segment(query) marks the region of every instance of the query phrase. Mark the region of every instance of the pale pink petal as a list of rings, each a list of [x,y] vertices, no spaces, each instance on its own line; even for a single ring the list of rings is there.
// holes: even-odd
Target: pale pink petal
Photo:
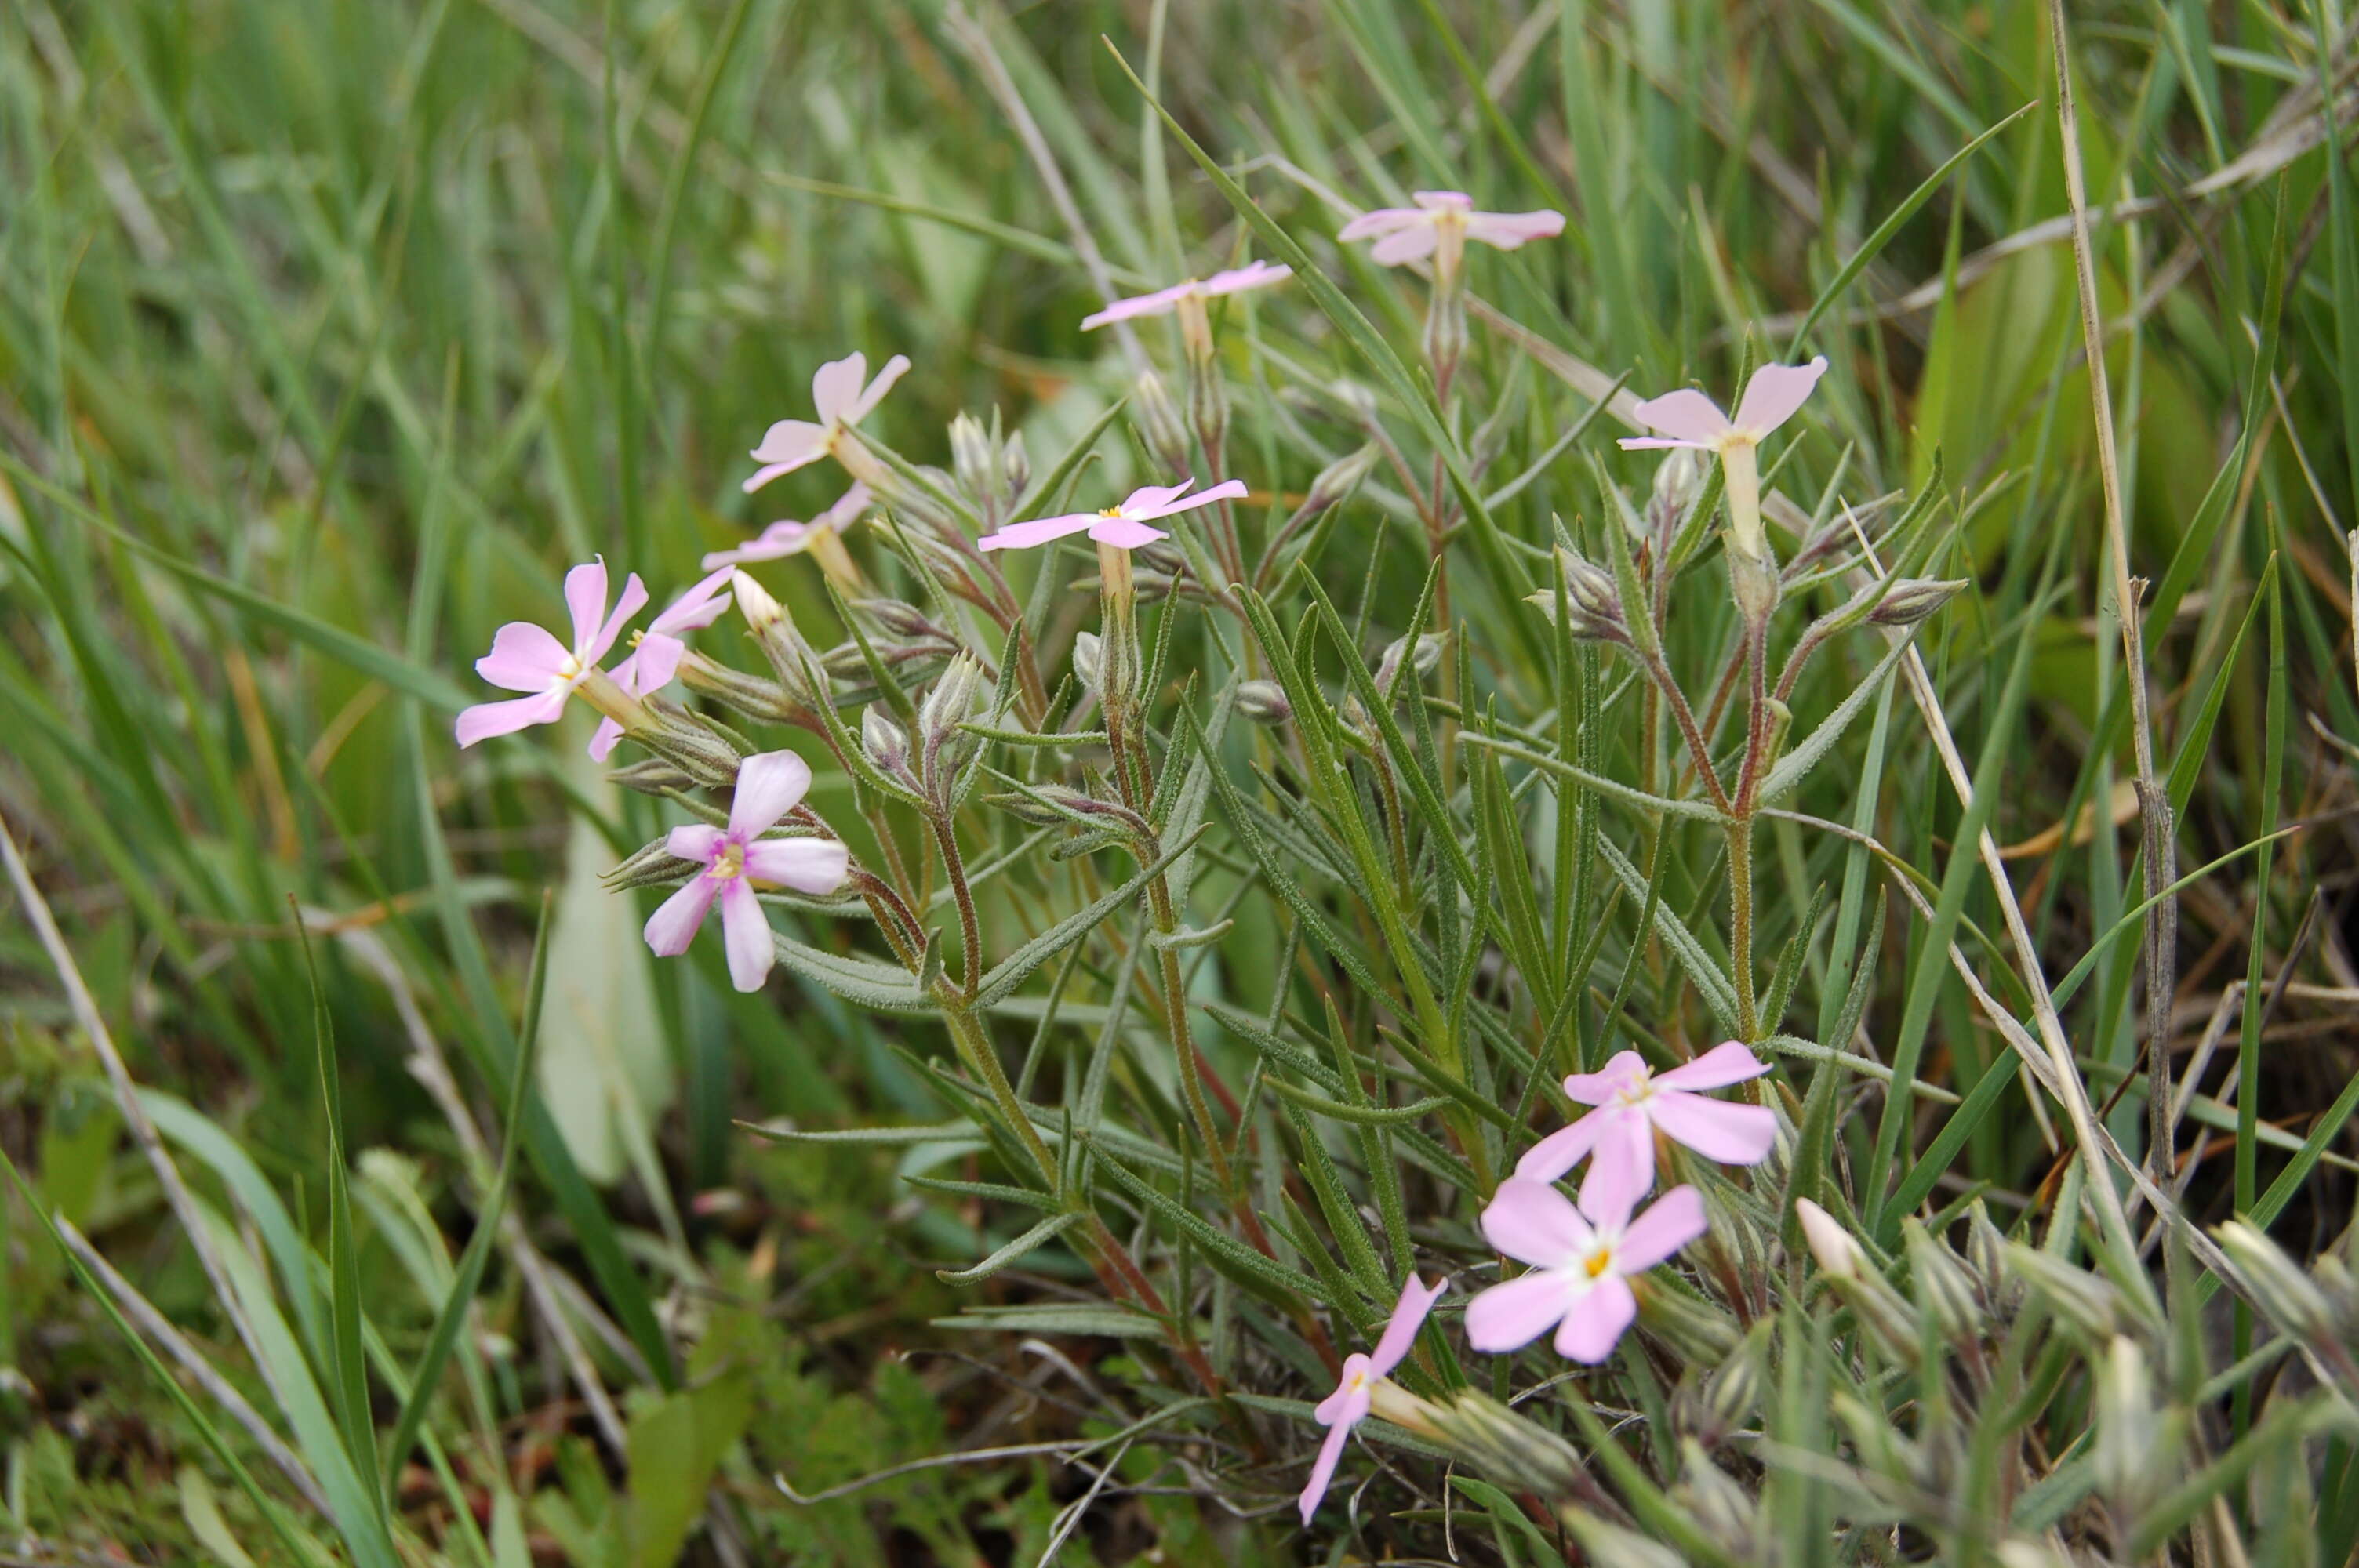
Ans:
[[[1452,211],[1466,212],[1473,211],[1473,199],[1467,193],[1449,190],[1419,190],[1412,193],[1412,200],[1418,208],[1430,212],[1437,212]]]
[[[1684,1185],[1670,1190],[1629,1225],[1614,1253],[1613,1267],[1619,1273],[1635,1274],[1661,1262],[1703,1234],[1708,1227],[1702,1199],[1695,1187]]]
[[[1089,530],[1092,541],[1126,549],[1135,549],[1168,537],[1169,534],[1142,523],[1125,518],[1099,518],[1093,523]]]
[[[1084,318],[1081,325],[1082,330],[1089,330],[1120,320],[1151,317],[1168,313],[1181,300],[1201,287],[1193,280],[1189,280],[1148,294],[1116,300],[1103,309]]]
[[[756,473],[742,482],[741,489],[745,493],[753,493],[774,480],[818,460],[826,451],[823,447],[792,461],[769,464],[758,469]]]
[[[754,890],[743,877],[729,879],[722,888],[720,897],[727,965],[735,989],[744,993],[761,989],[777,955],[772,931]]]
[[[1307,1528],[1321,1501],[1337,1468],[1353,1423],[1343,1422],[1331,1425],[1320,1450],[1299,1501],[1300,1521]]]
[[[677,858],[711,865],[720,855],[724,838],[721,829],[701,823],[685,825],[672,828],[667,837],[666,851]]]
[[[1754,1078],[1768,1072],[1771,1067],[1739,1042],[1728,1041],[1679,1067],[1655,1076],[1654,1082],[1659,1087],[1691,1091],[1720,1087]]]
[[[1717,451],[1717,442],[1662,438],[1619,438],[1617,443],[1621,449],[1629,450],[1674,449]]]
[[[1581,1104],[1603,1105],[1624,1090],[1635,1091],[1647,1081],[1650,1073],[1636,1051],[1626,1049],[1617,1053],[1596,1073],[1569,1075],[1561,1083],[1567,1097]]]
[[[565,677],[564,667],[571,655],[569,650],[553,634],[537,624],[516,621],[499,627],[489,653],[474,664],[481,678],[506,690],[540,693]]]
[[[770,425],[760,443],[750,453],[754,460],[783,472],[813,461],[825,453],[831,432],[826,426],[799,419],[784,419]],[[746,484],[748,491],[777,475],[768,469]]]
[[[614,645],[623,628],[647,602],[648,595],[640,579],[635,573],[629,575],[613,612],[597,631],[589,646],[577,650],[577,658],[585,668],[599,662]]]
[[[1136,520],[1158,519],[1201,507],[1223,500],[1243,499],[1249,492],[1243,481],[1232,480],[1216,484],[1210,489],[1141,508],[1127,501],[1122,509],[1125,516]]]
[[[623,727],[612,718],[603,718],[588,747],[588,755],[595,762],[603,762],[608,760],[624,734]]]
[[[1473,214],[1468,221],[1467,236],[1503,250],[1513,250],[1532,240],[1551,238],[1562,233],[1566,220],[1560,212],[1545,210],[1511,214],[1491,213]]]
[[[1677,440],[1710,446],[1733,428],[1727,416],[1710,397],[1694,388],[1681,388],[1658,397],[1637,403],[1632,410],[1634,418],[1647,427]]]
[[[1344,1358],[1337,1388],[1313,1410],[1314,1418],[1322,1425],[1350,1424],[1365,1416],[1372,1405],[1372,1390],[1364,1384],[1357,1388],[1353,1387],[1355,1377],[1372,1378],[1379,1375],[1373,1370],[1370,1357],[1364,1354],[1355,1353]]]
[[[1615,1272],[1603,1275],[1569,1307],[1559,1325],[1553,1346],[1566,1358],[1593,1365],[1606,1360],[1636,1315],[1636,1303],[1628,1284]]]
[[[650,949],[659,957],[675,957],[686,952],[720,888],[720,883],[711,877],[699,875],[665,901],[646,923],[642,935]]]
[[[1133,491],[1114,510],[1124,514],[1148,517],[1158,514],[1158,510],[1192,490],[1196,482],[1191,476],[1179,484],[1167,486],[1143,486]]]
[[[845,417],[845,424],[856,424],[875,407],[894,385],[910,368],[910,362],[905,355],[897,354],[888,360],[861,395]]]
[[[686,652],[686,644],[679,639],[658,632],[646,635],[629,659],[629,678],[625,681],[624,669],[619,665],[614,674],[618,685],[636,695],[644,696],[661,691],[670,684]]]
[[[808,547],[815,529],[800,522],[784,521],[773,523],[751,541],[734,549],[704,554],[700,564],[705,569],[731,569],[742,564],[781,558],[799,552]]]
[[[1588,1156],[1614,1117],[1624,1112],[1603,1108],[1592,1112],[1540,1140],[1517,1162],[1515,1173],[1517,1178],[1545,1183],[1557,1182]]]
[[[1353,243],[1393,233],[1413,225],[1427,226],[1430,222],[1426,213],[1414,209],[1387,208],[1370,210],[1349,221],[1338,233],[1338,240],[1344,243]]]
[[[731,832],[750,838],[772,827],[803,798],[813,778],[809,764],[796,752],[782,750],[747,757],[740,766],[729,817]]]
[[[1829,366],[1825,356],[1820,355],[1805,365],[1765,364],[1754,373],[1745,388],[1734,420],[1735,426],[1757,438],[1777,428],[1796,413]]]
[[[1481,1230],[1495,1249],[1518,1261],[1552,1268],[1576,1259],[1593,1238],[1593,1227],[1571,1201],[1549,1184],[1516,1177],[1502,1184],[1480,1217]]]
[[[1626,1221],[1637,1200],[1652,1188],[1655,1179],[1655,1153],[1652,1129],[1646,1113],[1635,1108],[1616,1108],[1619,1111],[1599,1139],[1580,1191],[1580,1207],[1600,1229],[1619,1229]]]
[[[813,376],[812,393],[815,410],[822,426],[851,422],[867,378],[864,353],[855,351],[839,360],[824,363]]]
[[[562,691],[476,705],[464,709],[457,717],[453,731],[458,745],[462,749],[492,737],[510,733],[535,725],[553,722],[562,715],[568,694]]]
[[[730,608],[730,595],[721,588],[732,575],[728,569],[707,568],[709,574],[679,595],[648,624],[649,633],[675,633],[709,627]]]
[[[1502,1353],[1520,1348],[1560,1321],[1573,1303],[1578,1292],[1571,1281],[1552,1270],[1535,1270],[1479,1292],[1469,1302],[1464,1321],[1466,1338],[1473,1348],[1488,1353]]]
[[[747,846],[745,861],[746,874],[759,881],[813,895],[826,895],[839,891],[848,879],[849,849],[840,841],[808,837],[777,840],[759,840]]]
[[[602,557],[570,569],[565,578],[563,593],[570,611],[571,625],[571,649],[577,654],[594,640],[605,614],[608,599],[608,579]]]
[[[1284,282],[1293,275],[1290,265],[1271,264],[1257,260],[1242,267],[1220,272],[1206,279],[1200,287],[1205,296],[1221,296],[1273,286]]]
[[[1438,247],[1438,234],[1430,222],[1401,230],[1379,239],[1370,249],[1370,258],[1382,265],[1398,265],[1428,256]]]
[[[1370,1359],[1371,1376],[1382,1377],[1390,1373],[1406,1356],[1434,1302],[1448,1289],[1447,1278],[1426,1288],[1414,1273],[1410,1275]]]
[[[872,498],[872,491],[864,482],[856,481],[818,518],[813,520],[813,526],[823,525],[840,530],[850,526],[869,505]]]
[[[1008,524],[995,533],[984,536],[977,541],[978,549],[987,551],[1005,548],[1027,548],[1038,546],[1090,528],[1103,520],[1098,513],[1082,513]]]
[[[1677,1090],[1662,1090],[1647,1107],[1653,1122],[1669,1137],[1711,1159],[1725,1163],[1749,1165],[1765,1159],[1776,1143],[1777,1119],[1768,1108],[1713,1099]]]

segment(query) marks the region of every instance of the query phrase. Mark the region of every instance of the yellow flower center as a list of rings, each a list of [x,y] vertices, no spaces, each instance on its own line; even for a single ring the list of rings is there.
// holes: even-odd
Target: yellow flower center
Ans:
[[[724,844],[721,854],[712,863],[707,874],[715,880],[729,881],[744,874],[745,847],[740,843],[733,839]]]
[[[1099,514],[1103,517],[1110,519],[1120,519],[1123,515],[1122,509],[1118,506],[1103,508]]]
[[[1584,1266],[1588,1278],[1594,1280],[1603,1275],[1610,1266],[1612,1255],[1610,1248],[1600,1248],[1586,1260]]]

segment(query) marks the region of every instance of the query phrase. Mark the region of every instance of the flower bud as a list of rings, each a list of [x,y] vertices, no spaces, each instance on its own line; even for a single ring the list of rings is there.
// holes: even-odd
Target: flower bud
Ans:
[[[1781,590],[1780,572],[1766,539],[1758,541],[1758,553],[1734,547],[1734,535],[1731,533],[1731,547],[1725,551],[1734,600],[1747,626],[1764,622],[1777,606]]]
[[[809,708],[796,701],[792,693],[783,685],[716,663],[692,652],[682,660],[678,672],[680,682],[687,689],[713,697],[744,716],[764,722],[794,723],[807,717]]]
[[[1884,598],[1867,615],[1869,622],[1886,627],[1910,627],[1931,616],[1968,585],[1968,579],[1905,579],[1895,582]]]
[[[653,840],[603,874],[601,881],[609,891],[619,891],[679,881],[700,863],[670,855],[667,838]]]
[[[2119,1293],[2109,1281],[2038,1249],[2010,1241],[2005,1246],[2008,1271],[2043,1301],[2053,1314],[2092,1340],[2114,1336],[2127,1316]]]
[[[734,603],[749,630],[757,633],[784,616],[785,611],[774,596],[756,579],[741,568],[732,572],[731,587]]]
[[[963,411],[951,420],[948,432],[958,488],[978,503],[987,505],[999,494],[1001,475],[996,454],[984,426]]]
[[[1819,1205],[1806,1197],[1796,1199],[1797,1217],[1805,1239],[1822,1271],[1839,1278],[1854,1278],[1861,1271],[1861,1252],[1849,1232]]]
[[[1171,471],[1185,473],[1190,469],[1189,435],[1179,410],[1159,375],[1151,370],[1138,377],[1131,402],[1132,422],[1150,453]]]
[[[1559,1500],[1595,1489],[1577,1450],[1555,1433],[1473,1390],[1462,1390],[1435,1400],[1421,1400],[1385,1379],[1375,1386],[1374,1413],[1444,1445],[1463,1459],[1473,1470],[1512,1491],[1527,1491]]]
[[[675,765],[659,757],[647,757],[608,773],[607,777],[614,783],[641,794],[660,797],[675,791],[684,791],[693,787],[695,781]]]
[[[1759,1538],[1759,1523],[1752,1497],[1712,1462],[1701,1445],[1691,1437],[1681,1443],[1680,1480],[1671,1488],[1671,1501],[1681,1507],[1700,1529],[1734,1557],[1742,1557]]]
[[[1235,711],[1250,722],[1272,726],[1285,723],[1293,717],[1292,707],[1282,687],[1275,682],[1265,680],[1250,680],[1240,683],[1235,698]]]
[[[875,628],[889,635],[907,638],[943,638],[947,634],[913,604],[892,598],[865,598],[851,601],[850,608],[865,618]]]
[[[1084,631],[1076,634],[1071,654],[1072,668],[1078,680],[1090,691],[1096,692],[1099,688],[1103,666],[1103,645],[1101,638],[1095,633]]]
[[[1385,649],[1375,667],[1375,679],[1379,691],[1390,693],[1405,654],[1409,658],[1413,680],[1420,682],[1430,676],[1439,666],[1443,652],[1443,637],[1426,633],[1412,639],[1406,637],[1395,641]]]
[[[1619,589],[1611,572],[1560,546],[1555,554],[1563,570],[1570,633],[1575,638],[1625,643],[1629,639]],[[1558,606],[1558,596],[1553,585],[1526,598],[1553,618]]]
[[[922,702],[918,718],[921,738],[929,754],[960,735],[960,727],[973,718],[985,687],[981,665],[971,654],[961,654],[948,664]]]
[[[2136,1501],[2148,1492],[2155,1478],[2156,1441],[2162,1423],[2157,1420],[2152,1379],[2142,1349],[2135,1339],[2120,1335],[2114,1336],[2098,1368],[2093,1401],[2096,1433],[2093,1460],[2100,1488],[2120,1507]]]
[[[1305,515],[1317,515],[1348,499],[1377,462],[1381,450],[1375,443],[1369,442],[1324,467],[1314,478],[1303,503],[1302,511]]]
[[[1021,432],[1015,432],[1007,437],[1001,452],[1002,472],[1007,493],[1012,497],[1020,497],[1028,487],[1032,468]]]
[[[864,710],[862,719],[862,749],[871,764],[888,776],[904,776],[909,772],[909,739],[905,730],[887,716],[880,705],[872,705]]]
[[[1699,501],[1707,476],[1702,455],[1691,449],[1671,449],[1658,467],[1652,479],[1649,507],[1658,514],[1682,516]]]
[[[2260,1311],[2290,1337],[2314,1343],[2334,1334],[2336,1314],[2328,1297],[2309,1274],[2260,1229],[2245,1222],[2234,1219],[2215,1228],[2214,1234]]]
[[[1957,1256],[1914,1217],[1904,1220],[1903,1230],[1914,1292],[1919,1308],[1951,1342],[1962,1342],[1980,1336],[1984,1317],[1973,1281]]]
[[[1330,392],[1363,427],[1373,425],[1377,418],[1378,404],[1375,392],[1364,384],[1347,378],[1340,378],[1330,384]]]

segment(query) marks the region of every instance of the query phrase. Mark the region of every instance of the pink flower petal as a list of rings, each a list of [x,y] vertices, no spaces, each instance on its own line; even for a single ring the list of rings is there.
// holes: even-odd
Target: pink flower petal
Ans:
[[[721,886],[715,880],[701,874],[665,901],[646,923],[642,935],[650,949],[658,956],[675,957],[686,952]]]
[[[1123,509],[1125,516],[1136,520],[1159,519],[1229,499],[1243,499],[1249,492],[1243,481],[1232,480],[1222,482],[1203,491],[1139,508],[1126,502]]]
[[[1714,442],[1689,440],[1668,438],[1638,438],[1626,437],[1618,438],[1617,445],[1624,450],[1674,449],[1715,451],[1718,445]]]
[[[677,858],[699,862],[710,866],[720,855],[724,837],[721,830],[709,825],[701,823],[685,825],[672,828],[667,836],[666,851]]]
[[[1692,1186],[1683,1185],[1670,1190],[1629,1225],[1614,1253],[1613,1267],[1619,1273],[1635,1274],[1661,1262],[1703,1234],[1708,1226],[1701,1194]]]
[[[745,861],[746,875],[765,882],[819,896],[833,893],[843,886],[848,877],[849,855],[847,846],[838,841],[809,838],[800,838],[780,840],[759,840],[747,846]]]
[[[636,695],[644,696],[661,691],[670,684],[688,648],[679,638],[654,632],[645,637],[629,659],[629,679],[625,680],[620,665],[614,674],[618,685]]]
[[[1551,1270],[1535,1270],[1477,1293],[1468,1303],[1464,1323],[1466,1337],[1473,1348],[1488,1353],[1503,1353],[1518,1349],[1560,1322],[1574,1303],[1577,1289],[1563,1276]]]
[[[1566,1095],[1579,1104],[1603,1105],[1624,1090],[1635,1091],[1647,1081],[1649,1073],[1643,1060],[1635,1050],[1626,1049],[1617,1053],[1596,1073],[1569,1075],[1561,1083]]]
[[[565,577],[563,592],[571,621],[571,648],[577,655],[595,639],[605,614],[608,601],[608,577],[602,557],[594,557],[592,561],[571,568]]]
[[[813,461],[825,454],[831,433],[827,427],[800,419],[783,419],[771,424],[758,446],[750,452],[754,460],[783,472]],[[776,475],[766,470],[759,479],[760,483]],[[756,488],[756,481],[748,481],[746,489]]]
[[[1804,365],[1765,364],[1754,373],[1745,388],[1734,417],[1735,426],[1757,438],[1777,429],[1799,410],[1828,367],[1826,357],[1821,354]]]
[[[499,627],[489,653],[476,662],[475,670],[484,680],[507,690],[542,693],[564,677],[564,666],[571,656],[569,649],[543,627],[529,622],[515,622]]]
[[[773,523],[751,541],[734,549],[709,553],[701,557],[702,569],[731,569],[742,564],[782,558],[806,549],[817,530],[800,522],[781,521]]]
[[[1271,264],[1257,259],[1242,267],[1216,273],[1201,285],[1201,290],[1205,296],[1215,297],[1273,286],[1284,282],[1293,275],[1290,265]]]
[[[1300,1519],[1305,1528],[1310,1524],[1331,1483],[1352,1429],[1351,1422],[1332,1424],[1321,1445],[1299,1501]]]
[[[875,407],[910,367],[910,362],[905,355],[896,354],[888,360],[861,395],[845,418],[846,424],[856,424]]]
[[[568,694],[562,691],[476,705],[462,710],[457,717],[453,732],[458,745],[463,750],[489,738],[509,733],[535,725],[552,722],[561,717]]]
[[[839,360],[824,363],[814,374],[811,385],[814,406],[821,423],[829,426],[850,422],[867,378],[864,353],[855,351]]]
[[[640,579],[635,572],[627,577],[624,589],[612,613],[598,630],[590,646],[580,651],[577,656],[585,667],[593,665],[603,659],[617,639],[623,628],[647,602],[648,595]]]
[[[1768,1108],[1712,1099],[1679,1090],[1661,1090],[1647,1107],[1654,1124],[1672,1139],[1711,1159],[1725,1163],[1751,1165],[1766,1158],[1776,1143],[1777,1118]]]
[[[1135,520],[1125,518],[1101,518],[1093,523],[1089,530],[1092,541],[1126,549],[1135,549],[1168,537],[1169,534]]]
[[[1501,1184],[1479,1218],[1482,1231],[1495,1249],[1517,1260],[1541,1267],[1556,1267],[1576,1259],[1592,1239],[1593,1227],[1571,1201],[1550,1185],[1516,1177]]]
[[[1636,404],[1632,412],[1636,420],[1662,435],[1690,443],[1711,446],[1733,428],[1727,415],[1707,395],[1692,388],[1682,388]]]
[[[1728,1041],[1678,1067],[1653,1076],[1658,1087],[1691,1091],[1720,1087],[1754,1078],[1768,1072],[1771,1067],[1739,1042]]]
[[[1372,1377],[1387,1376],[1406,1357],[1434,1302],[1448,1289],[1447,1278],[1428,1288],[1413,1273],[1408,1279],[1395,1308],[1368,1362]]]
[[[708,575],[683,592],[649,623],[650,633],[672,633],[706,628],[715,622],[730,608],[730,596],[723,588],[732,575],[728,570],[707,568]]]
[[[1035,547],[1090,528],[1103,520],[1098,513],[1082,513],[1009,524],[977,540],[977,548],[986,551],[1006,548],[1025,548]]]
[[[1169,313],[1180,300],[1201,287],[1193,280],[1188,280],[1151,293],[1114,301],[1105,308],[1083,319],[1081,327],[1085,331],[1120,320],[1150,317]]]
[[[1338,233],[1338,241],[1344,243],[1353,243],[1393,233],[1413,225],[1423,226],[1430,223],[1427,213],[1414,209],[1384,208],[1368,211],[1349,221]]]
[[[1636,1315],[1636,1303],[1629,1286],[1617,1272],[1603,1275],[1569,1307],[1560,1323],[1554,1342],[1557,1352],[1570,1359],[1593,1365],[1606,1360]]]
[[[623,727],[612,718],[603,718],[588,746],[588,755],[595,762],[603,762],[608,760],[624,734]]]
[[[1645,1110],[1628,1107],[1610,1123],[1597,1143],[1579,1194],[1582,1211],[1601,1229],[1615,1230],[1625,1224],[1637,1200],[1652,1188],[1655,1179],[1655,1152],[1652,1127]]]
[[[1559,1181],[1589,1155],[1617,1110],[1596,1109],[1540,1140],[1519,1159],[1514,1174],[1520,1179],[1546,1183]]]
[[[722,887],[720,897],[727,965],[735,989],[744,993],[761,989],[777,955],[772,931],[752,886],[742,877],[729,879]]]
[[[1130,492],[1115,510],[1124,514],[1148,517],[1159,514],[1158,510],[1194,489],[1195,481],[1191,476],[1179,484],[1165,486],[1142,486]]]
[[[1438,246],[1438,236],[1433,225],[1428,223],[1400,230],[1378,239],[1369,251],[1371,259],[1382,265],[1398,265],[1430,255]]]
[[[1532,240],[1552,238],[1561,233],[1565,224],[1564,215],[1557,211],[1545,210],[1512,214],[1476,213],[1468,220],[1467,236],[1503,250],[1513,250]]]
[[[1473,198],[1466,193],[1448,190],[1420,190],[1412,193],[1412,200],[1418,208],[1430,212],[1455,211],[1469,212],[1473,207]]]
[[[1344,1358],[1337,1388],[1313,1410],[1314,1418],[1322,1425],[1350,1424],[1364,1417],[1372,1405],[1372,1390],[1364,1385],[1356,1389],[1353,1387],[1355,1377],[1362,1376],[1371,1379],[1381,1375],[1373,1369],[1371,1357],[1364,1354],[1355,1353]]]
[[[855,481],[818,518],[813,520],[812,526],[825,526],[840,530],[849,527],[871,503],[872,492],[864,482]]]
[[[749,839],[772,827],[799,802],[809,790],[812,776],[809,764],[794,752],[780,750],[748,758],[741,764],[729,816],[730,832]]]

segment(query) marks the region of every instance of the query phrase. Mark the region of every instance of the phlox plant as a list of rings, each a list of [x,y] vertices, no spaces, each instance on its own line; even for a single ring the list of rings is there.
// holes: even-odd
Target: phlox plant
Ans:
[[[1244,261],[1098,309],[1081,330],[1176,319],[1178,350],[1050,465],[962,415],[939,468],[862,424],[910,364],[850,353],[813,375],[816,420],[782,419],[754,445],[747,490],[832,460],[851,486],[820,520],[765,527],[626,645],[578,567],[573,648],[529,626],[504,628],[483,673],[532,697],[462,714],[462,744],[544,719],[577,696],[642,757],[614,776],[690,817],[614,870],[614,891],[655,890],[647,946],[676,957],[717,901],[732,983],[758,991],[776,965],[856,1006],[918,1022],[908,1059],[987,1160],[981,1179],[926,1184],[1033,1217],[951,1280],[979,1292],[973,1325],[1118,1334],[1155,1443],[1216,1477],[1208,1495],[1233,1515],[1406,1543],[1467,1508],[1533,1550],[1610,1563],[1885,1561],[1916,1542],[2032,1563],[2098,1537],[2131,1562],[2199,1521],[2267,1434],[2343,1429],[2340,1395],[2288,1405],[2210,1465],[2150,1413],[2198,1387],[2174,1367],[2157,1275],[2126,1223],[2139,1167],[2114,1142],[2066,1153],[2046,1227],[2006,1232],[1973,1196],[1927,1217],[1923,1184],[1897,1198],[1886,1143],[1852,1170],[1846,1105],[1890,1076],[1863,1036],[1856,983],[1818,1040],[1787,1032],[1820,905],[1765,886],[1756,842],[1873,705],[1879,734],[1922,632],[1969,583],[1934,575],[1959,520],[1939,469],[1915,492],[1854,497],[1834,453],[1830,356],[1745,367],[1734,415],[1697,387],[1601,394],[1557,446],[1561,510],[1510,523],[1485,468],[1527,394],[1515,358],[1468,328],[1484,256],[1559,239],[1561,214],[1480,212],[1466,194],[1425,190],[1340,224],[1325,254],[1413,270],[1425,325],[1390,397],[1344,383],[1285,389],[1347,440],[1299,491],[1265,431],[1236,438],[1239,313],[1319,309],[1355,332],[1368,320],[1298,241],[1243,212],[1288,259]],[[2178,1221],[2160,1244],[2271,1313],[2297,1295],[2319,1326],[2347,1315],[2250,1228],[2216,1242]],[[748,568],[815,568],[842,640],[824,647]],[[2073,1127],[2094,1125],[2082,1082],[2000,1008],[2025,1066]],[[1373,560],[1332,559],[1331,526],[1355,508],[1399,520]],[[1148,481],[1105,505],[1098,466],[1124,431]],[[2084,1375],[2094,1439],[2046,1431],[2053,1399]],[[1832,704],[1798,714],[1798,679],[1813,659],[1847,662]],[[1634,429],[1624,460],[1586,433],[1606,414]],[[1089,1281],[1088,1302],[1035,1300],[1036,1278]],[[2006,1510],[1948,1501],[1966,1474]],[[814,768],[838,777],[824,813],[806,796]],[[2107,1266],[2089,1273],[2071,1260],[2076,1234]]]

